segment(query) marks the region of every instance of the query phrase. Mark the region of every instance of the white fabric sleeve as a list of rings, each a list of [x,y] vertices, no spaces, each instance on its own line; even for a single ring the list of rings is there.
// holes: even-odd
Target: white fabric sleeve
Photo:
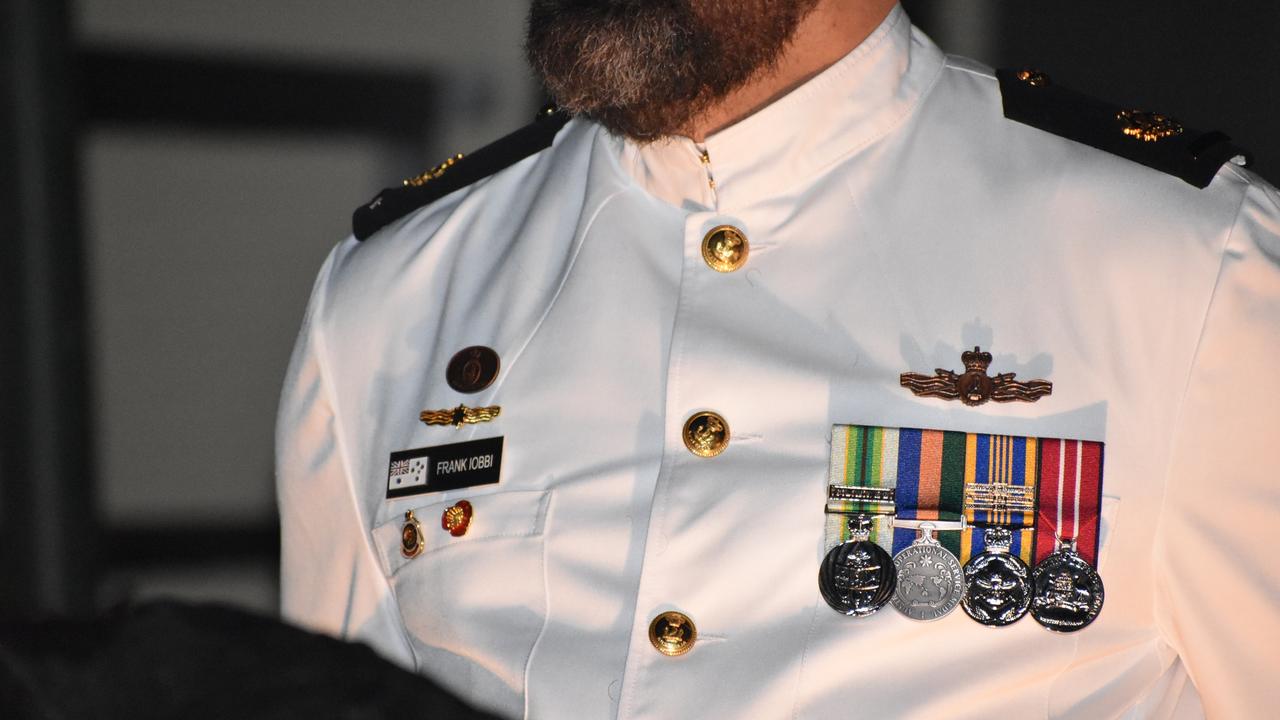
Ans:
[[[329,275],[342,246],[330,255],[316,281],[285,380],[276,428],[276,480],[281,529],[281,608],[284,619],[308,629],[350,640],[367,642],[382,655],[412,670],[414,664],[391,589],[379,566],[356,506],[331,380],[326,373],[321,325]]]
[[[1280,197],[1273,188],[1256,183],[1248,189],[1227,245],[1179,412],[1160,528],[1156,539],[1157,617],[1166,639],[1181,656],[1209,718],[1271,717],[1280,703],[1280,683],[1274,674],[1280,666],[1280,213]]]

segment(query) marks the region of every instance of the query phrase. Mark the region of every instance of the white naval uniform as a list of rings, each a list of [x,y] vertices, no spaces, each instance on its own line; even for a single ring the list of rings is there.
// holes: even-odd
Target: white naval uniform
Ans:
[[[988,68],[944,55],[896,9],[858,49],[799,89],[699,146],[680,138],[641,148],[580,119],[569,122],[550,148],[395,222],[365,242],[343,241],[321,269],[286,384],[278,435],[284,614],[297,623],[363,642],[503,716],[543,718],[1146,717],[1260,717],[1280,703],[1280,562],[1275,561],[1280,497],[1274,453],[1280,424],[1280,195],[1250,172],[1227,163],[1207,189],[1002,117],[1000,89]],[[983,627],[958,611],[934,623],[915,623],[890,608],[857,620],[829,610],[818,591],[831,426],[842,422],[1105,441],[1101,562],[1107,604],[1094,624],[1073,635],[1052,634],[1028,618],[1006,628]],[[389,454],[394,451],[503,436],[500,484],[386,500]],[[916,397],[898,385],[899,373],[960,367],[960,352],[977,344],[995,355],[991,371],[1052,380],[1053,394],[1036,402],[974,406]],[[444,383],[449,357],[469,345],[491,346],[503,359],[498,381],[481,393],[463,396]],[[700,409],[721,413],[732,431],[728,448],[714,459],[691,455],[680,439],[684,420]],[[690,653],[667,658],[646,639],[651,618],[670,609],[688,614],[700,634]],[[701,256],[703,234],[725,223],[741,229],[751,245],[744,267],[716,273]],[[498,419],[457,429],[420,424],[420,410],[500,405]],[[425,527],[425,553],[409,560],[399,554],[400,523],[411,508]],[[440,529],[440,512],[462,498],[475,507],[470,531],[458,538]]]

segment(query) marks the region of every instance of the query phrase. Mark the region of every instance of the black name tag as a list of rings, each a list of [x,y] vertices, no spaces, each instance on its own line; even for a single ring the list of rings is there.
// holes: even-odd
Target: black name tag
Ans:
[[[490,484],[499,483],[503,444],[503,436],[458,443],[394,452],[390,455],[386,496],[388,499]]]

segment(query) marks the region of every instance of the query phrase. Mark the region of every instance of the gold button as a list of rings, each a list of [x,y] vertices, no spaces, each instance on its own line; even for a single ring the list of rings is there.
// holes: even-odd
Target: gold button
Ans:
[[[649,638],[652,644],[660,653],[672,657],[680,656],[688,652],[693,646],[697,638],[697,630],[691,619],[682,613],[673,611],[669,611],[661,614],[654,618],[649,627]]]
[[[690,452],[701,457],[714,457],[720,454],[727,447],[730,437],[730,431],[727,423],[723,417],[716,413],[706,411],[696,413],[687,420],[683,429],[683,441]]]
[[[401,532],[401,552],[404,557],[411,559],[421,554],[423,550],[423,536],[421,526],[411,509],[405,513],[405,517]]]
[[[713,229],[705,235],[702,245],[702,256],[707,265],[718,272],[726,273],[735,271],[744,265],[749,253],[749,244],[744,234],[734,226],[722,225]]]

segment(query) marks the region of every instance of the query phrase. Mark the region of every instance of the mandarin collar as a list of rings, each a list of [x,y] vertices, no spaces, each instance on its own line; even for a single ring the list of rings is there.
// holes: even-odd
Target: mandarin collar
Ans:
[[[702,145],[679,135],[644,144],[615,138],[621,166],[641,188],[667,202],[691,210],[733,211],[777,194],[781,188],[806,186],[827,168],[885,136],[909,116],[936,81],[944,62],[944,54],[912,25],[899,4],[865,40],[844,57],[791,92],[744,119],[709,136]]]

